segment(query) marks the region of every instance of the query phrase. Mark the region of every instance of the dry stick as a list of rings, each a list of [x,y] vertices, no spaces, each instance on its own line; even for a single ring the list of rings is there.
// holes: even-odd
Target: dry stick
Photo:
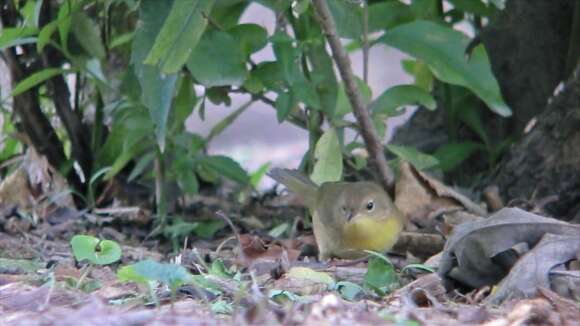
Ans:
[[[241,259],[245,264],[246,260],[246,257],[243,251],[243,249],[241,239],[238,231],[231,220],[223,211],[219,210],[215,213],[215,214],[226,222],[231,229],[235,236],[237,240],[239,248],[239,254]]]
[[[336,25],[325,0],[312,0],[317,13],[317,17],[332,50],[333,56],[339,70],[342,79],[345,85],[346,93],[353,108],[353,112],[360,126],[362,135],[371,158],[379,174],[382,185],[388,190],[392,190],[394,183],[394,177],[393,173],[389,167],[385,158],[382,144],[377,134],[376,130],[362,99],[360,92],[358,90],[352,70],[350,60],[341,43],[336,31]]]

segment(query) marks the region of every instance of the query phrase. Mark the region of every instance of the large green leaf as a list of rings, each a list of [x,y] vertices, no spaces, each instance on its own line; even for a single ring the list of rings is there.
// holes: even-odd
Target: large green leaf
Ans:
[[[71,23],[72,31],[76,39],[85,51],[92,56],[102,60],[105,56],[105,50],[101,39],[98,25],[93,22],[89,16],[80,10],[73,13]]]
[[[409,6],[398,1],[383,1],[369,5],[368,12],[368,24],[369,32],[374,32],[380,30],[393,28],[398,25],[412,21],[414,17],[413,13]]]
[[[168,15],[173,3],[172,1],[142,0],[140,7],[140,19],[139,23],[140,27],[136,33],[133,42],[131,62],[133,63],[135,73],[139,81],[141,88],[141,98],[144,105],[148,108],[150,116],[156,127],[155,131],[159,148],[163,151],[165,147],[166,127],[176,82],[177,78],[177,74],[163,74],[158,67],[144,64],[143,61],[156,41],[155,41],[163,24],[164,18]]]
[[[362,8],[358,2],[337,0],[339,1],[328,1],[328,6],[336,23],[337,31],[339,36],[352,39],[359,38],[363,35],[363,31]]]
[[[343,167],[341,146],[340,145],[336,131],[334,128],[330,128],[321,136],[316,145],[314,154],[316,161],[313,171],[310,177],[315,183],[320,184],[327,182],[339,181],[342,177]]]
[[[386,33],[380,40],[409,54],[427,63],[434,74],[439,79],[448,83],[467,87],[483,100],[492,111],[503,116],[511,116],[511,109],[505,104],[501,95],[499,86],[492,72],[485,48],[481,45],[475,48],[470,59],[466,58],[464,51],[470,41],[468,37],[462,33],[451,28],[431,22],[418,20],[414,22],[399,26]]]
[[[218,155],[214,156],[205,156],[200,160],[200,164],[206,168],[241,184],[248,184],[249,180],[249,177],[245,170],[234,160],[225,156]]]
[[[242,47],[240,40],[225,32],[216,30],[210,30],[205,33],[187,61],[187,66],[190,71],[196,80],[207,87],[224,86],[238,86],[242,85],[247,75],[245,63],[246,58],[242,52]]]
[[[241,45],[241,49],[245,57],[247,58],[253,53],[263,48],[267,45],[267,39],[268,35],[266,30],[262,27],[258,25],[254,24],[239,24],[229,29],[228,32],[231,36],[238,40]]]
[[[178,72],[189,57],[191,52],[197,44],[207,24],[206,18],[209,14],[214,1],[212,0],[174,0],[171,10],[149,53],[145,59],[145,64],[156,65],[158,63],[164,73],[173,73]],[[159,2],[166,2],[162,1],[155,0]]]
[[[430,110],[435,110],[436,106],[436,102],[432,95],[421,88],[413,85],[401,85],[392,87],[387,90],[371,103],[370,109],[374,115],[380,115],[395,116],[401,113],[396,109],[406,106],[419,104]]]

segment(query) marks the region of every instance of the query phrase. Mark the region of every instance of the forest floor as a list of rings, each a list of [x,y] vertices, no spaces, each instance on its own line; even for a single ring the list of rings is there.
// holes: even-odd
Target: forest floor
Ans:
[[[119,201],[109,208],[79,211],[71,206],[56,206],[46,201],[30,206],[3,205],[0,216],[0,325],[110,325],[275,324],[378,325],[580,325],[580,304],[546,288],[539,288],[534,298],[506,300],[500,304],[489,304],[486,299],[494,289],[488,286],[464,292],[446,291],[438,274],[432,272],[438,258],[417,257],[412,248],[388,256],[372,255],[369,259],[355,262],[340,260],[319,263],[315,256],[315,242],[304,221],[305,211],[295,197],[268,194],[241,202],[230,195],[214,194],[192,198],[181,217],[173,217],[161,234],[151,234],[154,217],[148,209],[135,206],[119,206]],[[72,237],[81,233],[119,242],[122,253],[120,261],[104,265],[92,265],[76,261],[71,246]],[[127,282],[126,265],[142,275]],[[22,191],[13,179],[10,189],[14,192]]]

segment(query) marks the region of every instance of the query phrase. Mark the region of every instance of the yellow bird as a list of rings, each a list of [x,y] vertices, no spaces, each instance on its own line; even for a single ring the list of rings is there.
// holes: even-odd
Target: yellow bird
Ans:
[[[398,210],[389,196],[378,184],[371,182],[326,182],[319,186],[296,170],[292,170],[275,168],[270,171],[269,176],[280,183],[284,184],[289,190],[303,197],[313,216],[313,229],[319,251],[319,259],[325,260],[333,257],[355,259],[365,255],[364,250],[383,252],[393,247],[404,225],[405,221],[403,214]]]

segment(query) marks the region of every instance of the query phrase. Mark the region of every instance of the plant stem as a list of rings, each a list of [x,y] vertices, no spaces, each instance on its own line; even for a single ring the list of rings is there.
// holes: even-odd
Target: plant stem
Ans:
[[[165,182],[165,174],[163,158],[164,154],[158,151],[154,161],[155,179],[155,195],[157,211],[157,216],[159,219],[159,224],[160,228],[165,222],[165,220],[167,213],[167,207],[165,195],[164,180]]]
[[[353,112],[360,126],[361,132],[370,156],[379,174],[380,180],[385,189],[392,191],[394,187],[394,176],[392,171],[388,165],[384,153],[383,146],[358,89],[356,83],[349,58],[341,43],[336,30],[336,25],[325,0],[313,0],[317,15],[325,35],[331,47],[334,59],[337,65],[346,89],[346,93],[353,108]]]
[[[363,49],[362,47],[363,55],[363,81],[368,85],[368,69],[369,55],[369,51],[368,32],[369,34],[368,25],[368,4],[366,0],[362,0],[363,8]]]
[[[80,289],[81,286],[85,279],[92,270],[93,269],[93,265],[91,264],[87,265],[86,265],[83,272],[79,278],[76,284],[75,289]]]

